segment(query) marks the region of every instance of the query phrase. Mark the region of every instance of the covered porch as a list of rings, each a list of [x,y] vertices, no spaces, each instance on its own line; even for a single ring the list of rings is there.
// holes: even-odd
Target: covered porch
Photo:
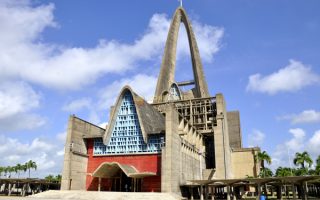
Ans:
[[[92,177],[98,179],[97,187],[97,191],[107,191],[130,192],[139,192],[143,191],[143,178],[149,177],[156,176],[156,173],[150,172],[144,172],[138,171],[135,167],[131,165],[121,164],[117,162],[104,162],[92,173]]]
[[[300,199],[304,200],[309,199],[320,199],[320,176],[293,176],[291,177],[280,177],[258,178],[230,179],[196,180],[190,180],[189,183],[184,186],[189,189],[188,199],[199,199],[204,200],[225,199],[229,200],[244,199],[257,199],[259,200],[261,195],[268,196],[268,199]],[[254,191],[248,190],[248,189],[253,187]]]

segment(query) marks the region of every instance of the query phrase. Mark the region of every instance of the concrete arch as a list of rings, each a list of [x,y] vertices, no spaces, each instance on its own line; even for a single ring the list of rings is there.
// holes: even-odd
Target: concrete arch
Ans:
[[[205,78],[198,48],[193,30],[186,13],[182,7],[179,7],[175,12],[173,19],[171,23],[166,43],[165,50],[162,61],[160,73],[158,79],[156,90],[155,94],[154,103],[160,103],[162,99],[161,96],[164,91],[168,91],[171,86],[174,82],[176,61],[176,54],[178,37],[179,29],[181,22],[184,24],[188,36],[189,46],[191,54],[191,58],[194,77],[195,83],[195,98],[208,97],[209,95],[207,84]]]

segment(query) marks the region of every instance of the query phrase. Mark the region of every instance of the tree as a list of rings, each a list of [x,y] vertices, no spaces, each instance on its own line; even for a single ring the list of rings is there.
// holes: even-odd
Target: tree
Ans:
[[[256,162],[260,162],[261,166],[262,172],[265,172],[265,162],[268,162],[266,163],[271,164],[272,160],[271,162],[271,157],[268,155],[266,151],[262,151],[264,152],[257,152],[259,153],[255,155],[255,160]],[[267,175],[263,175],[264,177]],[[261,176],[261,171],[260,174]]]
[[[264,167],[266,168],[262,168],[260,172],[259,176],[263,178],[268,177],[272,177],[273,176],[273,172],[268,168]]]
[[[30,177],[30,169],[34,169],[37,170],[37,167],[36,162],[35,162],[31,160],[30,160],[25,164],[28,170],[29,174],[29,179]]]
[[[55,178],[58,183],[61,183],[62,177],[59,173],[58,176],[57,174]]]
[[[275,176],[280,177],[293,176],[293,174],[295,170],[287,167],[278,167],[276,170]]]
[[[18,173],[18,179],[20,176],[20,171],[24,170],[23,169],[23,165],[19,164],[18,163],[15,167],[16,169],[16,173]]]
[[[272,162],[271,157],[266,153],[268,152],[264,151],[262,152],[258,152],[258,153],[255,157],[256,161],[261,163],[261,168],[263,168],[264,170],[265,166],[265,162],[267,162],[267,164],[271,164]]]
[[[305,164],[306,162],[309,166],[310,168],[313,162],[308,152],[305,151],[302,153],[297,152],[295,155],[294,161],[293,161],[296,166],[301,165],[301,168],[306,169]]]
[[[49,182],[53,182],[54,180],[54,176],[50,174],[49,175],[45,177],[45,181],[46,180]]]
[[[4,171],[4,167],[0,167],[0,179],[1,177],[1,176]]]
[[[9,174],[9,176],[7,177],[11,178],[11,173],[15,171],[15,168],[11,166],[7,166],[5,169],[6,175]]]
[[[320,175],[320,155],[319,155],[316,160],[315,174],[318,175]]]

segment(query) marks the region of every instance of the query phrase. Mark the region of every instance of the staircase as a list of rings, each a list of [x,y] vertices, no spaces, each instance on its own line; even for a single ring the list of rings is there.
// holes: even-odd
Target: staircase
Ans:
[[[22,199],[25,200],[79,200],[141,200],[179,200],[182,198],[177,195],[166,193],[158,193],[150,192],[146,193],[140,192],[135,193],[131,192],[108,192],[86,191],[81,191],[77,190],[69,191],[61,191],[51,190],[45,192],[39,193]]]

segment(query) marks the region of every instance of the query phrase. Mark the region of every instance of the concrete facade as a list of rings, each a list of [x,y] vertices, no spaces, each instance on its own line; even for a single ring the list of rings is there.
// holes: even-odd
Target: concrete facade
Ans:
[[[121,190],[121,181],[131,178],[135,189],[130,191],[159,191],[180,194],[183,187],[187,187],[192,184],[192,180],[205,180],[243,178],[250,176],[256,177],[259,172],[259,167],[255,162],[254,158],[260,148],[243,148],[240,121],[240,115],[238,111],[227,112],[226,102],[222,94],[210,96],[203,71],[199,52],[194,34],[186,13],[184,9],[179,7],[174,14],[169,31],[154,98],[151,105],[133,91],[129,86],[125,86],[121,91],[114,105],[110,105],[111,111],[108,126],[104,129],[73,116],[69,119],[65,149],[64,167],[62,177],[62,190],[101,190],[102,186],[114,190],[115,181],[120,180],[120,192]],[[125,95],[131,95],[139,129],[144,141],[136,141],[142,145],[146,145],[152,137],[163,137],[161,144],[161,150],[154,152],[128,151],[124,153],[95,155],[93,151],[96,147],[94,141],[100,138],[103,143],[102,148],[106,149],[112,140],[117,123],[120,123],[118,113]],[[175,79],[176,49],[179,29],[181,23],[185,25],[187,31],[192,60],[194,80],[177,83]],[[95,170],[109,170],[118,171],[120,177],[111,177],[111,173],[100,171],[95,175]],[[182,92],[181,85],[194,85],[193,89]],[[135,172],[134,176],[127,173],[124,166]],[[124,115],[123,119],[134,116]]]

